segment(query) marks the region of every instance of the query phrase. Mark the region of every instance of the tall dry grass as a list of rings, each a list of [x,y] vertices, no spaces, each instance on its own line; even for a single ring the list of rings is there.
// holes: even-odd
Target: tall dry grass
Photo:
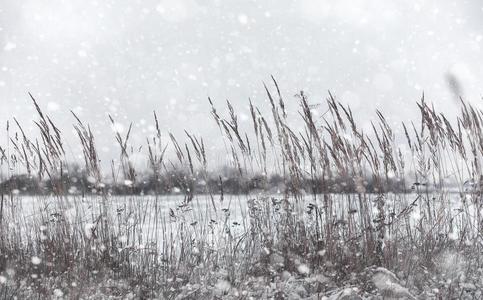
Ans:
[[[35,197],[33,208],[26,210],[21,191],[2,184],[0,212],[1,234],[0,273],[10,284],[2,284],[3,297],[7,298],[28,287],[38,295],[48,294],[47,286],[56,285],[74,297],[90,293],[78,285],[65,287],[65,282],[76,283],[108,279],[127,283],[116,287],[118,293],[126,294],[134,290],[139,297],[154,297],[158,294],[170,299],[180,295],[192,297],[222,296],[249,289],[260,277],[263,283],[276,282],[288,272],[304,278],[312,274],[330,274],[334,282],[352,282],[354,274],[362,272],[369,266],[382,266],[395,271],[417,288],[417,276],[432,277],[424,270],[437,270],[437,259],[446,253],[461,253],[476,271],[481,266],[480,257],[469,254],[481,251],[481,198],[483,143],[483,113],[461,99],[461,113],[453,123],[422,99],[418,103],[421,120],[393,128],[381,112],[377,111],[370,132],[365,132],[356,121],[350,107],[342,105],[330,92],[326,102],[327,113],[317,118],[306,94],[302,91],[296,95],[302,129],[298,131],[288,112],[277,82],[272,78],[272,88],[264,86],[271,110],[268,117],[250,99],[251,129],[246,130],[240,125],[235,107],[228,101],[225,116],[209,98],[211,114],[223,140],[230,162],[240,175],[259,174],[266,182],[271,172],[283,177],[283,189],[279,195],[260,194],[234,198],[224,194],[222,176],[217,191],[207,185],[204,197],[195,195],[192,188],[199,175],[207,181],[210,168],[204,139],[188,132],[181,138],[169,133],[164,136],[155,112],[152,118],[157,132],[146,140],[148,165],[157,183],[166,174],[171,173],[184,195],[174,207],[165,208],[158,187],[154,196],[112,196],[105,183],[108,179],[131,186],[140,178],[130,159],[140,147],[131,143],[132,123],[125,136],[114,134],[119,150],[118,165],[113,160],[110,172],[101,169],[95,139],[89,126],[73,113],[74,126],[84,158],[84,172],[88,173],[89,185],[84,189],[96,192],[94,196],[72,195],[63,180],[68,162],[61,131],[31,95],[38,117],[39,137],[29,138],[15,118],[14,129],[7,125],[7,144],[0,148],[0,161],[6,172],[4,180],[22,171],[40,180],[47,178],[53,183],[53,195]],[[347,194],[325,193],[335,177],[349,178],[356,192]],[[334,288],[321,281],[311,287],[311,292],[322,292]],[[392,193],[390,187],[394,182],[411,193]],[[455,281],[445,286],[443,293],[451,296]],[[377,193],[367,193],[369,177]],[[167,157],[167,149],[173,150],[174,157]],[[174,169],[188,172],[170,172]]]

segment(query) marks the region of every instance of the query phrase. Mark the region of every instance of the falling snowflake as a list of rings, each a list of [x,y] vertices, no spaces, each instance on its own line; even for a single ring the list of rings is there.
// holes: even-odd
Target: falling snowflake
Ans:
[[[42,260],[38,257],[37,256],[33,256],[31,259],[32,264],[37,265],[39,265],[40,264]]]

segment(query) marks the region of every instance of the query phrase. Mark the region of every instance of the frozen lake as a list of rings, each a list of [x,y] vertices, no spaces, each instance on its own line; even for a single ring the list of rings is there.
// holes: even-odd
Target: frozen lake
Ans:
[[[353,226],[356,231],[364,229],[358,226],[362,216],[358,213],[364,206],[373,218],[377,212],[376,203],[377,195],[369,194],[361,195],[345,194],[311,195],[306,195],[297,199],[291,198],[284,202],[284,195],[267,195],[260,194],[256,195],[199,195],[187,203],[185,195],[141,196],[111,196],[105,197],[93,195],[84,197],[78,196],[57,197],[45,196],[15,196],[11,199],[7,198],[4,205],[4,219],[8,220],[8,226],[13,230],[18,230],[21,236],[27,236],[38,233],[40,229],[49,227],[56,223],[66,221],[90,236],[90,231],[100,223],[103,210],[105,210],[111,224],[115,224],[115,232],[119,237],[138,236],[137,244],[145,244],[155,240],[159,241],[166,240],[166,234],[178,234],[180,230],[188,231],[195,235],[201,231],[211,231],[214,235],[228,230],[234,234],[246,232],[250,226],[250,216],[262,212],[271,212],[266,216],[276,223],[279,216],[278,211],[282,209],[289,209],[298,217],[305,218],[309,226],[312,219],[324,223],[330,218],[331,223]],[[443,197],[418,197],[418,194],[386,194],[385,199],[386,223],[403,221],[412,226],[416,225],[424,218],[435,216],[451,218],[452,222],[440,230],[452,232],[454,226],[464,214],[466,220],[476,220],[477,212],[470,196],[461,197],[457,194],[447,194]]]

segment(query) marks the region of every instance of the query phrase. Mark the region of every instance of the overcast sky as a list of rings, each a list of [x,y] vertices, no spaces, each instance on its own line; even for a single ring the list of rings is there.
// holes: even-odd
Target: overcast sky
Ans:
[[[312,103],[321,103],[329,89],[343,102],[350,104],[363,123],[374,117],[374,111],[380,108],[394,123],[416,117],[416,102],[423,91],[439,110],[451,114],[458,107],[448,86],[448,75],[456,78],[460,84],[463,97],[477,105],[481,104],[483,69],[483,3],[478,0],[459,1],[355,0],[256,1],[138,0],[97,1],[79,0],[0,0],[0,119],[3,127],[7,119],[16,116],[26,127],[31,126],[34,112],[27,93],[31,92],[66,132],[71,133],[73,120],[68,111],[72,109],[93,126],[99,146],[106,156],[114,151],[114,139],[106,114],[111,113],[124,126],[134,121],[136,138],[142,142],[152,128],[152,111],[156,110],[165,131],[181,132],[184,128],[209,138],[219,138],[213,122],[209,117],[208,95],[220,106],[229,98],[241,113],[248,115],[247,100],[250,96],[257,105],[266,107],[262,81],[268,81],[271,73],[277,78],[293,115],[297,107],[293,95],[302,88],[309,94]],[[75,149],[74,137],[68,136],[68,143]],[[220,141],[213,141],[211,145],[220,145]]]

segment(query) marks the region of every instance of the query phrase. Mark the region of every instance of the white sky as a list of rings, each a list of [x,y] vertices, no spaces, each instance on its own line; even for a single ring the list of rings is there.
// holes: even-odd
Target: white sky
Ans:
[[[374,111],[380,108],[394,123],[417,117],[415,104],[423,91],[439,110],[451,114],[458,108],[447,85],[447,74],[452,74],[461,84],[464,97],[477,105],[481,104],[483,69],[483,3],[477,0],[459,1],[437,0],[428,1],[340,0],[267,1],[127,0],[109,1],[65,0],[0,0],[0,119],[2,128],[8,119],[15,115],[26,127],[31,126],[34,112],[26,92],[31,92],[66,132],[71,133],[73,120],[68,111],[72,109],[93,126],[99,147],[108,156],[118,150],[106,116],[109,112],[126,127],[130,121],[135,122],[135,136],[141,143],[152,128],[152,111],[157,110],[164,130],[179,133],[185,128],[209,138],[220,138],[214,123],[210,118],[207,96],[211,96],[220,107],[229,98],[239,111],[248,115],[248,97],[268,111],[262,84],[272,74],[277,78],[293,115],[297,107],[293,95],[302,88],[310,95],[312,103],[319,103],[326,97],[328,88],[343,102],[351,104],[353,111],[363,123],[375,117]],[[74,149],[75,139],[71,134],[67,139]],[[222,145],[220,140],[212,140],[210,145]]]

